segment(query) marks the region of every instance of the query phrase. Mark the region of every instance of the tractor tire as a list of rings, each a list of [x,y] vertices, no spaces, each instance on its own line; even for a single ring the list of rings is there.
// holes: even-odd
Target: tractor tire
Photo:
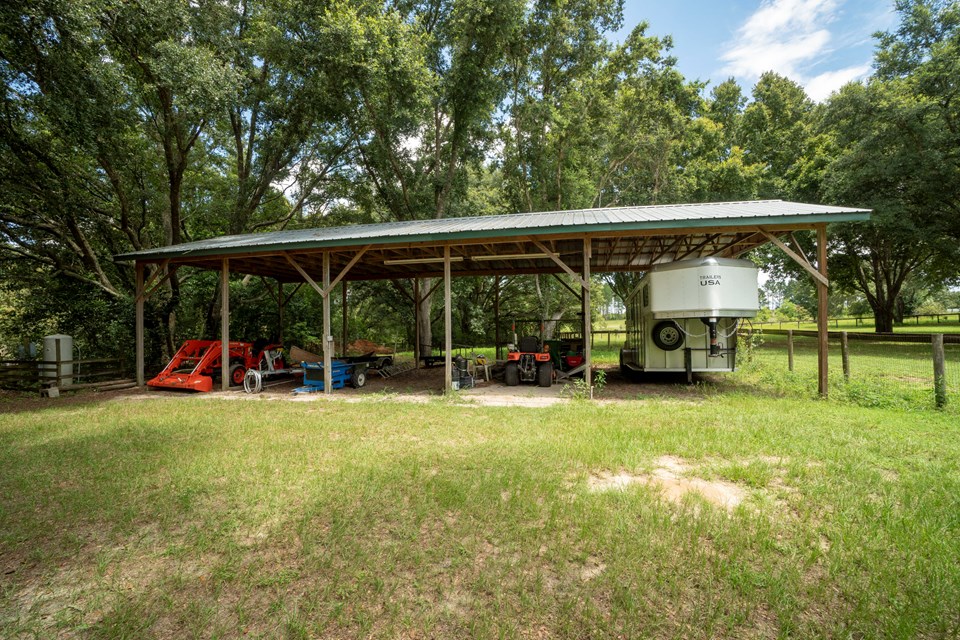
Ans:
[[[537,379],[539,387],[549,387],[552,385],[553,371],[553,362],[545,362],[538,367],[537,374]]]
[[[657,347],[664,351],[673,351],[679,348],[683,342],[683,332],[677,323],[672,320],[665,320],[657,323],[653,328],[652,333],[652,340]]]
[[[507,386],[517,386],[520,382],[518,364],[515,362],[510,362],[506,365],[504,377]]]
[[[358,370],[355,368],[350,377],[350,383],[352,387],[357,389],[361,388],[365,385],[366,379],[366,370]]]
[[[246,372],[246,368],[241,364],[232,364],[229,369],[230,381],[230,386],[241,386],[243,385]]]

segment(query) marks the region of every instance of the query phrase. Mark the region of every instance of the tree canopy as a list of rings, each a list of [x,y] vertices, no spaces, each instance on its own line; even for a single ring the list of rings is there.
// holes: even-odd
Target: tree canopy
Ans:
[[[878,35],[873,74],[816,105],[796,82],[768,71],[748,90],[732,78],[713,87],[684,78],[677,69],[670,38],[651,35],[649,24],[639,24],[620,40],[613,38],[623,21],[623,0],[507,0],[244,0],[228,4],[211,0],[20,0],[0,6],[0,304],[0,349],[53,330],[72,332],[94,351],[129,346],[133,268],[112,262],[113,254],[224,234],[355,223],[592,207],[779,197],[871,207],[872,221],[832,229],[831,270],[837,296],[860,296],[884,331],[924,292],[957,282],[960,239],[960,8],[944,0],[897,0],[898,28]],[[157,358],[184,338],[216,335],[218,278],[184,269],[170,276],[148,307],[149,335]],[[405,283],[369,283],[352,289],[350,322],[354,332],[377,331],[388,340],[412,340],[411,288]],[[504,312],[574,322],[577,309],[556,279],[530,277],[500,281]],[[456,283],[458,338],[472,342],[490,341],[493,279],[479,278]],[[247,280],[233,283],[240,333],[267,333],[276,322],[265,283]],[[802,307],[804,277],[774,249],[756,256]],[[309,292],[292,301],[293,336],[310,341],[317,300]],[[421,333],[429,344],[434,301],[423,301]],[[623,296],[636,277],[622,273],[608,280],[614,293]]]

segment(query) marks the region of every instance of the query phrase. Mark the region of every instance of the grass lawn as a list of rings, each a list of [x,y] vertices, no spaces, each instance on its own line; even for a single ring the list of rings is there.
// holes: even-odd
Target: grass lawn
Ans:
[[[0,632],[3,637],[523,637],[946,637],[960,633],[960,441],[955,414],[861,408],[814,400],[721,394],[707,388],[687,398],[593,404],[582,400],[539,409],[490,407],[439,400],[417,404],[386,398],[301,402],[199,398],[132,399],[20,412],[13,400],[0,405]],[[744,502],[729,510],[690,493],[674,503],[653,484],[633,483],[620,490],[592,491],[590,477],[613,473],[645,474],[661,464],[664,456],[684,464],[684,477],[727,483],[743,492]]]

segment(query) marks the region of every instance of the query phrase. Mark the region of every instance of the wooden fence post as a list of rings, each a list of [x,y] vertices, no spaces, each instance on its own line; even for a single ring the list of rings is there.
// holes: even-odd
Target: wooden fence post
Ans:
[[[787,339],[788,361],[788,370],[792,372],[794,369],[794,351],[793,330],[788,328],[787,333]]]
[[[934,378],[935,404],[937,408],[941,408],[945,407],[947,400],[946,385],[945,364],[944,338],[943,334],[933,334],[931,338],[933,356]]]
[[[843,374],[845,380],[849,382],[850,376],[849,349],[848,342],[848,336],[846,331],[841,331],[841,350]]]

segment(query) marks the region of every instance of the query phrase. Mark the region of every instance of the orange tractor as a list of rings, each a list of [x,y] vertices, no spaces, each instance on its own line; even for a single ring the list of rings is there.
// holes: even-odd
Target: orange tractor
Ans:
[[[541,350],[541,340],[534,336],[525,336],[519,340],[518,348],[509,348],[504,380],[508,386],[517,386],[521,381],[528,382],[536,382],[541,387],[551,387],[553,380],[553,363],[549,350]]]
[[[150,387],[181,389],[207,392],[212,391],[215,377],[218,380],[221,372],[221,340],[186,340],[162,372],[147,383]],[[231,386],[242,386],[248,369],[258,368],[263,358],[282,359],[274,364],[276,368],[283,368],[282,357],[279,345],[266,344],[266,341],[258,340],[256,344],[230,341],[229,346],[229,374]]]

